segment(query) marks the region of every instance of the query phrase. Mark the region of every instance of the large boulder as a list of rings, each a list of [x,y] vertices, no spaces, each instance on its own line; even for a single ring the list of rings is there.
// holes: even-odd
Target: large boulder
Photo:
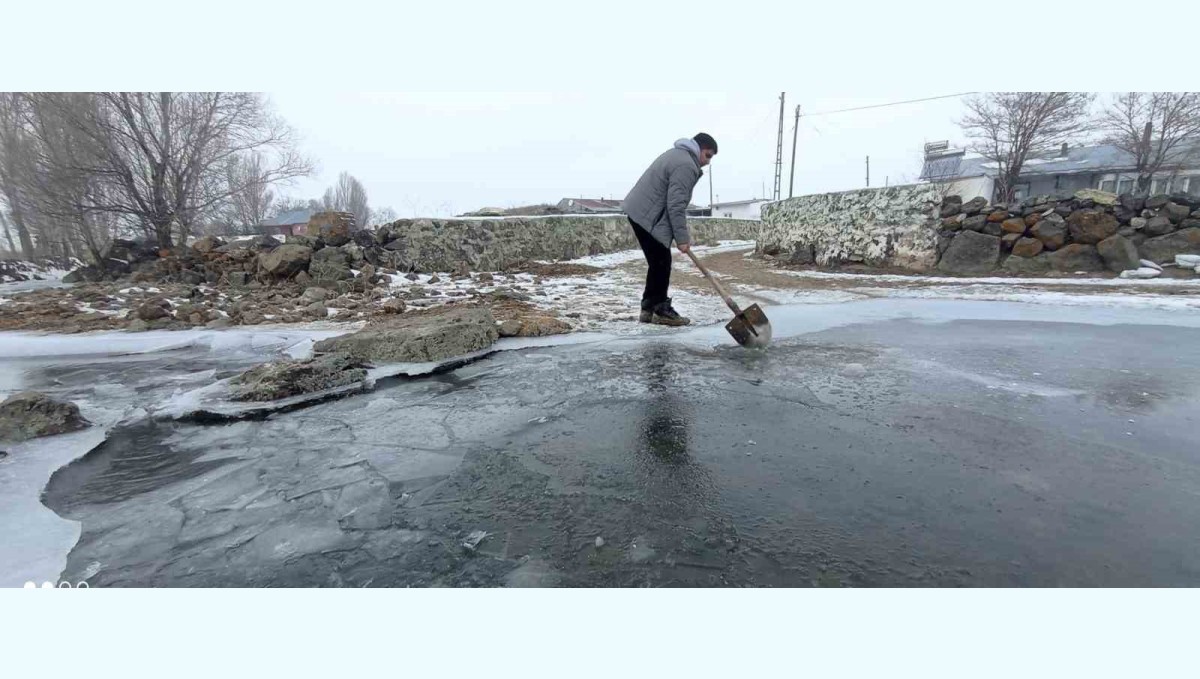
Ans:
[[[283,244],[269,252],[262,253],[258,257],[259,268],[265,273],[276,278],[288,278],[307,268],[313,256],[312,248],[297,244]]]
[[[1165,206],[1167,203],[1171,202],[1169,196],[1162,194],[1157,194],[1145,200],[1145,209],[1152,210],[1157,210]]]
[[[977,197],[961,205],[961,211],[969,217],[978,214],[988,206],[988,201],[982,197]]]
[[[343,354],[332,354],[306,360],[285,360],[263,364],[250,369],[230,381],[233,400],[270,401],[303,394],[313,393],[362,382],[368,374],[361,361]]]
[[[1030,275],[1045,274],[1050,270],[1050,263],[1049,254],[1043,253],[1033,257],[1026,257],[1014,255],[1005,259],[1001,267],[1004,271],[1014,274]]]
[[[1119,198],[1116,194],[1094,189],[1082,189],[1074,193],[1075,199],[1081,201],[1091,200],[1094,204],[1108,206],[1114,206],[1118,204]]]
[[[1118,220],[1112,215],[1096,209],[1082,209],[1074,212],[1068,217],[1067,222],[1072,241],[1082,244],[1095,244],[1115,234],[1120,227]]]
[[[1168,234],[1174,231],[1176,227],[1166,215],[1159,215],[1148,219],[1142,229],[1143,233],[1149,236],[1160,236]]]
[[[1105,264],[1094,245],[1074,243],[1062,247],[1048,256],[1052,268],[1058,271],[1068,272],[1083,271],[1105,271]]]
[[[1006,233],[1017,234],[1023,235],[1028,227],[1024,219],[1016,217],[1004,220],[1001,224],[1002,231]]]
[[[976,214],[966,218],[961,225],[962,230],[967,230],[977,232],[982,232],[985,227],[988,223],[988,219],[987,215],[980,214]]]
[[[937,268],[942,271],[959,274],[977,274],[989,272],[996,268],[1000,256],[1001,246],[1000,238],[969,231],[963,231],[956,236],[939,261]]]
[[[337,248],[345,254],[349,263],[352,268],[362,268],[367,262],[364,253],[364,249],[355,242],[351,242]]]
[[[1056,250],[1065,244],[1068,233],[1067,225],[1063,217],[1056,213],[1052,213],[1038,222],[1030,228],[1031,235],[1041,241],[1047,250]]]
[[[376,239],[375,233],[364,229],[351,232],[351,240],[361,248],[365,250],[374,248],[378,246]]]
[[[312,216],[306,227],[306,234],[310,237],[319,237],[327,246],[338,247],[351,241],[351,233],[354,229],[354,218],[352,214],[344,212],[320,212]]]
[[[954,194],[943,199],[940,209],[940,216],[944,218],[955,216],[961,212],[962,206],[962,197]]]
[[[343,352],[362,360],[384,362],[430,362],[471,353],[489,347],[498,337],[495,319],[490,310],[481,308],[459,308],[437,315],[430,314],[417,316],[402,315],[391,321],[367,327],[355,333],[328,339],[317,343],[315,348],[316,352]]]
[[[1167,217],[1173,223],[1177,224],[1181,222],[1189,216],[1190,209],[1187,205],[1183,205],[1173,202],[1169,202],[1161,209],[1160,214]]]
[[[65,433],[86,428],[90,423],[81,417],[78,406],[73,403],[57,401],[42,393],[27,391],[12,395],[0,404],[0,440],[19,442],[38,437]]]
[[[353,277],[350,265],[350,256],[339,247],[326,247],[314,254],[308,268],[308,274],[316,285],[326,287],[334,287],[338,281],[347,280]]]
[[[1129,240],[1119,235],[1115,235],[1097,244],[1097,250],[1109,270],[1118,273],[1130,269],[1135,269],[1140,267],[1138,250]]]
[[[1035,257],[1043,252],[1044,244],[1039,239],[1024,237],[1016,241],[1012,248],[1012,254],[1017,257],[1030,258]]]
[[[1158,263],[1174,261],[1175,256],[1181,254],[1200,254],[1200,228],[1194,227],[1179,230],[1171,234],[1148,239],[1138,247],[1141,257],[1150,261]]]

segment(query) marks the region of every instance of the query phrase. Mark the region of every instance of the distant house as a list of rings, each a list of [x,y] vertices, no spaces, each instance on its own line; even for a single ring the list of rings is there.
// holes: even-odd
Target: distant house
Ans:
[[[1026,160],[1022,167],[1015,193],[1016,201],[1030,196],[1069,193],[1088,188],[1122,194],[1134,192],[1137,177],[1133,155],[1112,145],[1081,146],[1073,147],[1063,144],[1056,153]],[[990,201],[995,199],[995,179],[998,174],[998,164],[978,156],[968,157],[966,151],[949,148],[947,141],[927,145],[920,179],[924,181],[955,184],[953,190],[965,200],[980,196]],[[1200,153],[1194,160],[1182,169],[1154,176],[1151,183],[1150,194],[1186,193],[1200,197]]]
[[[564,214],[617,214],[622,212],[622,200],[603,199],[564,198],[556,204],[557,209]]]
[[[712,207],[712,216],[737,219],[760,220],[762,207],[773,201],[755,198],[748,200],[715,203]]]
[[[265,235],[303,235],[314,211],[307,209],[300,209],[280,213],[276,216],[261,223],[258,228],[258,232]]]

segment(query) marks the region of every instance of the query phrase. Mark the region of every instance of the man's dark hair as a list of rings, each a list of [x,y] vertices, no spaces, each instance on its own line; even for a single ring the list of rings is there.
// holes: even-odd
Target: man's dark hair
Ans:
[[[713,137],[706,133],[703,132],[696,135],[693,139],[699,146],[702,150],[707,149],[712,150],[715,155],[718,151],[717,143]]]

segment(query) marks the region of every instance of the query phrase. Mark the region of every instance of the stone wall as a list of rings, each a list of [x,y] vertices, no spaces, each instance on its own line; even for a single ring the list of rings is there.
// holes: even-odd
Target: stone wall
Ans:
[[[1050,272],[1103,271],[1122,272],[1139,268],[1141,259],[1161,264],[1172,262],[1177,254],[1200,254],[1200,199],[1180,194],[1139,197],[1114,194],[1087,189],[1065,195],[1039,195],[1007,205],[992,205],[980,197],[964,203],[958,196],[942,197],[943,190],[931,185],[914,185],[806,196],[768,205],[763,212],[764,223],[759,240],[759,250],[797,264],[835,265],[852,262],[876,266],[969,275],[1004,271],[1014,274],[1042,274]]]
[[[473,270],[498,271],[533,260],[564,260],[639,247],[627,219],[621,215],[593,216],[572,215],[528,218],[432,220],[400,220],[380,228],[376,234],[386,249],[394,252],[394,268],[405,270],[411,268],[421,272],[455,270],[464,262]],[[695,241],[700,243],[721,240],[755,240],[761,224],[757,221],[714,218],[690,218],[688,222]]]
[[[938,231],[939,271],[960,274],[986,273],[999,269],[1015,274],[1032,274],[1112,271],[1118,273],[1140,269],[1142,260],[1157,264],[1174,263],[1175,255],[1200,253],[1200,202],[1194,196],[1180,195],[1141,197],[1084,189],[1071,194],[1038,195],[1007,205],[990,205],[981,197],[965,203],[955,196],[947,197],[940,206]]]
[[[803,196],[770,204],[764,207],[759,249],[769,254],[780,253],[780,258],[800,264],[814,263],[825,266],[851,262],[921,271],[932,269],[937,263],[937,217],[941,196],[937,188],[927,185],[910,185]]]

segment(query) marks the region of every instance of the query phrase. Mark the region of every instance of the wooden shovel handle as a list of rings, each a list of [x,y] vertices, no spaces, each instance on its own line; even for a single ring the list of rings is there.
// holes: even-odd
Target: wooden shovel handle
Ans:
[[[712,284],[719,294],[735,315],[741,315],[742,312],[738,306],[715,277],[714,278],[689,247],[687,254],[704,275]]]

